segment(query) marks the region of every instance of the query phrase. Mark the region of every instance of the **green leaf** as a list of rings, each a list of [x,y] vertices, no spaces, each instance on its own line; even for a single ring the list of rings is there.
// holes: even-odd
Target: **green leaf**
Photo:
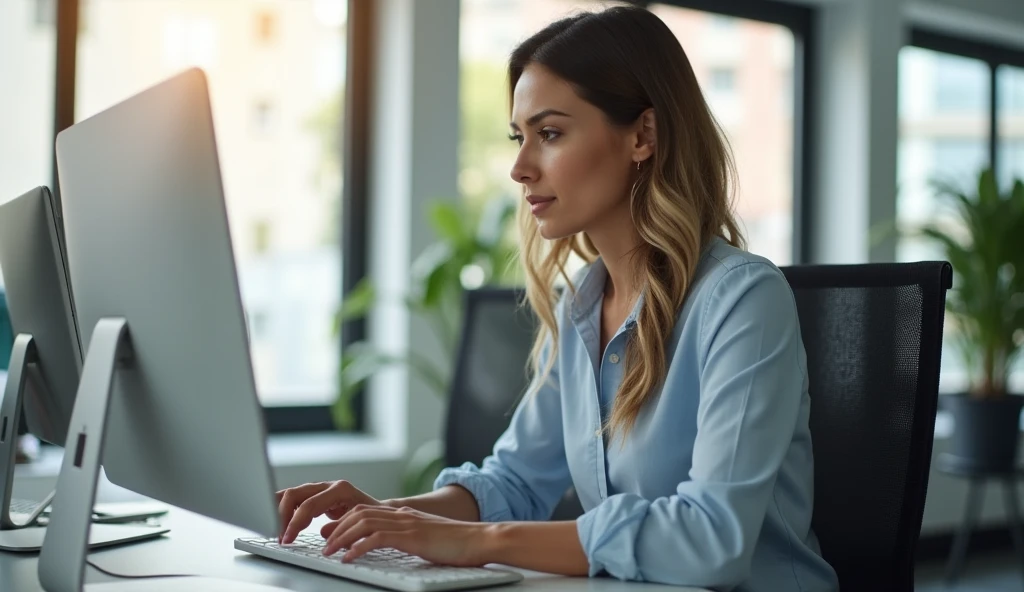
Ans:
[[[994,173],[990,168],[986,168],[981,173],[979,177],[978,190],[978,194],[979,202],[990,204],[995,202],[1000,199],[999,193]]]
[[[336,324],[340,329],[340,324],[350,320],[361,318],[365,317],[376,301],[376,290],[369,278],[362,278],[357,284],[342,300],[342,304],[340,309],[336,316]]]
[[[368,342],[362,341],[347,346],[342,354],[339,372],[340,385],[338,398],[331,408],[332,419],[339,429],[353,429],[355,420],[352,410],[352,401],[355,395],[376,372],[388,366],[404,363],[405,357],[379,351]]]
[[[444,242],[440,242],[432,245],[417,257],[412,266],[412,298],[417,301],[426,308],[431,308],[436,306],[444,289],[446,282],[450,281],[450,262],[455,254],[452,246]]]
[[[471,239],[471,234],[467,229],[464,215],[456,203],[448,202],[435,202],[429,208],[429,218],[431,225],[438,237],[456,244],[461,244]]]

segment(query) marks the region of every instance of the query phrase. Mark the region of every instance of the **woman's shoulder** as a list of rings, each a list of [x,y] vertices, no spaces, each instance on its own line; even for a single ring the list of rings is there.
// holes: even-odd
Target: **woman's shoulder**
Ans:
[[[754,281],[770,278],[786,281],[782,271],[769,259],[732,245],[717,236],[703,253],[692,284],[695,291],[700,288],[714,288],[728,277],[730,284],[736,282],[743,284],[743,280]]]
[[[721,239],[716,239],[703,254],[692,284],[688,298],[689,302],[684,315],[699,314],[703,317],[716,316],[715,310],[725,315],[746,296],[754,295],[744,307],[766,315],[795,313],[795,304],[789,284],[781,270],[768,259],[732,245]]]

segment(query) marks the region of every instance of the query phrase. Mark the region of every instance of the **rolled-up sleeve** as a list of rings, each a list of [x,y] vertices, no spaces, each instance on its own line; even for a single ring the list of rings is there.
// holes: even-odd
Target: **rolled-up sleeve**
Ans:
[[[539,387],[536,379],[514,413],[509,426],[495,444],[492,455],[488,456],[479,467],[471,463],[443,470],[434,483],[434,489],[453,484],[460,485],[472,493],[478,504],[481,521],[490,522],[517,520],[545,520],[549,518],[556,504],[571,483],[564,447],[561,403],[558,366],[556,362],[547,380]],[[546,364],[551,352],[550,340],[541,353],[541,369]]]
[[[700,394],[690,480],[677,484],[675,495],[649,500],[634,494],[613,495],[577,520],[577,529],[594,576],[604,571],[616,578],[729,590],[748,578],[754,548],[767,512],[777,475],[792,440],[800,412],[806,370],[794,298],[788,283],[776,267],[753,261],[725,272],[714,288],[701,321],[699,365]]]

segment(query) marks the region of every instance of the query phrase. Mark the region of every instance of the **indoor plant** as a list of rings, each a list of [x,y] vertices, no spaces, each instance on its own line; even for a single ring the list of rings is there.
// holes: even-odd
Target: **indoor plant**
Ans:
[[[1016,461],[1021,406],[1024,398],[1010,394],[1007,383],[1010,369],[1024,342],[1024,184],[1018,179],[1006,193],[1001,193],[991,169],[980,172],[976,188],[969,192],[961,192],[949,184],[935,183],[936,193],[942,204],[950,207],[951,217],[938,217],[919,232],[938,243],[954,270],[954,284],[945,301],[948,314],[947,332],[955,339],[968,372],[969,388],[967,393],[943,397],[943,406],[952,413],[955,425],[951,452],[963,463],[998,469],[1012,466]]]

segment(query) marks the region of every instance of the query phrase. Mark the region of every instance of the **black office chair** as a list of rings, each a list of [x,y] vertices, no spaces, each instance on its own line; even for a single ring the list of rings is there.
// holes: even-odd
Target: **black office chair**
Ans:
[[[463,329],[452,381],[445,432],[445,466],[458,466],[465,462],[481,463],[491,452],[494,444],[507,427],[514,411],[529,383],[527,364],[533,341],[537,321],[529,308],[518,306],[522,293],[513,289],[486,288],[466,292],[464,302]],[[551,520],[572,520],[582,514],[582,507],[571,488],[553,513]]]
[[[939,376],[945,294],[952,282],[952,268],[945,262],[832,266],[797,266],[782,269],[795,294],[808,365],[811,402],[810,424],[815,460],[815,503],[812,525],[821,543],[823,556],[837,572],[842,592],[892,592],[913,590],[913,561],[923,516],[931,460]]]

